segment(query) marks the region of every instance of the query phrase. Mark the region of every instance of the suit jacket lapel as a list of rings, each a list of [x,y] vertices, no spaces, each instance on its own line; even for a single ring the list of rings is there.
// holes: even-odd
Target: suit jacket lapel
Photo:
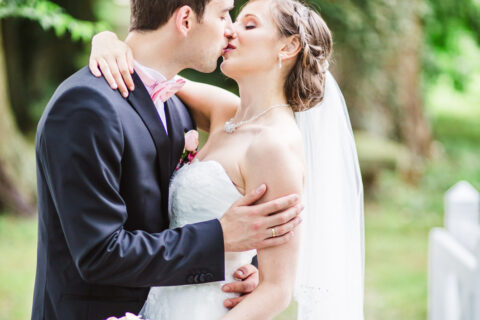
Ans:
[[[181,116],[175,104],[172,99],[168,99],[165,103],[165,109],[170,140],[171,140],[170,167],[173,172],[182,154],[184,147],[185,142],[184,137],[184,128],[181,120]]]
[[[136,89],[130,93],[127,99],[129,102],[139,115],[150,133],[157,151],[158,161],[162,189],[168,194],[168,185],[170,178],[170,159],[171,147],[169,139],[162,124],[155,106],[148,92],[137,74],[133,73],[133,78]]]

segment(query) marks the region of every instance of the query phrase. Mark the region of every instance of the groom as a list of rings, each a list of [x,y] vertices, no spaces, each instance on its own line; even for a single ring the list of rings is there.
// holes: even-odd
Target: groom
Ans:
[[[237,201],[221,218],[189,225],[173,230],[169,229],[168,210],[169,181],[184,147],[184,132],[196,127],[187,110],[177,96],[153,101],[139,75],[133,74],[135,89],[126,100],[116,91],[111,90],[103,79],[95,77],[84,67],[60,85],[49,102],[39,123],[36,140],[39,216],[37,266],[32,319],[79,319],[98,320],[140,310],[151,286],[185,285],[224,280],[224,253],[230,251],[240,251],[286,243],[291,230],[299,223],[296,217],[301,209],[295,194],[263,205],[252,205],[265,193],[265,186]],[[192,68],[204,72],[215,70],[216,61],[227,44],[231,23],[228,13],[232,8],[234,0],[132,0],[131,32],[129,36],[138,64],[155,76],[169,79],[184,68]],[[246,267],[247,287],[240,282],[230,284],[234,291],[245,293],[257,284],[256,273]],[[273,227],[277,229],[278,237],[269,239]]]

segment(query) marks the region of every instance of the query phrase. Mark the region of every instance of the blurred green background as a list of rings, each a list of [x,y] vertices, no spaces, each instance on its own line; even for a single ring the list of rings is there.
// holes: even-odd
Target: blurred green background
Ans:
[[[366,192],[365,204],[366,230],[366,319],[427,319],[427,258],[428,232],[433,227],[443,225],[443,196],[445,191],[462,178],[480,189],[480,3],[475,0],[312,0],[306,2],[318,9],[332,30],[335,44],[334,62],[331,67],[345,95],[355,132]],[[107,29],[116,31],[120,37],[125,36],[128,28],[128,0],[59,0],[53,1],[31,0],[0,0],[0,305],[0,319],[13,320],[30,318],[36,257],[36,223],[34,149],[33,142],[37,121],[52,93],[62,80],[87,63],[91,37],[96,32]],[[209,76],[186,70],[186,76],[236,91],[235,84],[217,71]],[[295,319],[295,304],[276,319],[288,320]],[[246,1],[236,1],[237,8]]]

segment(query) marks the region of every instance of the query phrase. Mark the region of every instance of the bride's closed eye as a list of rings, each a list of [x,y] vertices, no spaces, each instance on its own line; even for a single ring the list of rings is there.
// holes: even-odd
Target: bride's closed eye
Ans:
[[[253,16],[249,14],[249,15],[243,17],[239,19],[238,17],[234,24],[238,24],[243,25],[243,28],[247,29],[245,30],[250,30],[255,28],[257,27],[257,23],[253,17]]]
[[[248,16],[241,20],[243,20],[244,28],[247,30],[253,29],[257,27],[257,23],[253,16]]]

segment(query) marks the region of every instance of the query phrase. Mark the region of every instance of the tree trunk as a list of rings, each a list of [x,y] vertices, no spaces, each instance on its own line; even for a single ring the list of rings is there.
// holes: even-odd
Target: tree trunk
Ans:
[[[431,141],[430,129],[423,112],[423,99],[421,92],[423,33],[420,17],[421,1],[411,0],[395,0],[387,6],[380,2],[370,1],[368,10],[375,13],[371,22],[373,26],[369,31],[376,30],[371,34],[367,34],[367,30],[356,30],[359,37],[366,37],[360,46],[354,42],[349,28],[333,20],[333,34],[337,34],[333,70],[345,95],[354,127],[384,138],[390,139],[406,144],[412,155],[412,165],[416,166],[420,160],[430,155]],[[360,13],[368,9],[362,7]]]
[[[35,212],[34,202],[35,196],[35,166],[34,149],[32,145],[26,141],[19,131],[15,123],[11,110],[8,96],[7,83],[7,75],[6,71],[1,28],[1,21],[0,24],[0,82],[2,85],[0,87],[0,152],[0,207],[5,210],[22,215],[29,215]]]
[[[396,56],[393,58],[395,66],[392,73],[395,79],[398,106],[401,116],[398,120],[401,134],[408,148],[416,155],[422,157],[429,157],[431,150],[431,137],[430,128],[425,118],[423,110],[423,97],[420,92],[421,88],[421,79],[423,36],[422,27],[418,13],[413,5],[407,13],[409,18],[408,28],[406,28],[399,38],[399,45]]]

